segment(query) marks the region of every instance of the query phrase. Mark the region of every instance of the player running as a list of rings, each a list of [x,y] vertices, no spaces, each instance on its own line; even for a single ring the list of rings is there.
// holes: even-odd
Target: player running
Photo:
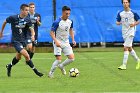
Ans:
[[[68,18],[70,15],[70,13],[71,9],[67,6],[63,6],[62,11],[62,16],[56,20],[54,22],[52,25],[51,31],[50,34],[53,40],[54,54],[56,58],[56,59],[53,63],[49,73],[48,76],[48,77],[53,78],[53,75],[55,70],[57,66],[61,69],[63,75],[66,75],[66,72],[64,67],[74,61],[74,54],[72,48],[69,43],[69,33],[72,39],[73,46],[76,46],[76,43],[74,39],[73,24],[73,22]],[[62,51],[64,54],[65,55],[68,57],[64,62],[60,63],[62,59],[61,54]]]
[[[117,16],[117,20],[116,24],[118,25],[122,25],[122,34],[124,41],[124,45],[123,43],[124,47],[124,51],[123,64],[119,67],[118,68],[118,69],[125,70],[126,68],[128,58],[129,54],[129,53],[133,56],[137,63],[136,68],[137,69],[139,69],[140,67],[140,60],[138,56],[137,57],[136,53],[132,47],[133,40],[135,35],[136,29],[136,25],[140,24],[139,23],[139,20],[140,18],[137,13],[130,9],[130,0],[122,0],[122,5],[123,3],[124,10],[119,12]]]
[[[32,1],[30,4],[29,2],[29,12],[28,16],[30,17],[32,24],[33,27],[35,32],[35,39],[33,42],[31,39],[31,32],[29,31],[28,30],[26,34],[27,46],[27,51],[31,59],[32,59],[33,56],[35,51],[35,47],[37,46],[38,38],[38,26],[42,25],[41,24],[41,18],[40,14],[36,13],[35,10],[35,5]]]
[[[29,29],[30,29],[32,37],[32,41],[34,41],[34,34],[35,36],[34,30],[32,26],[32,24],[30,18],[26,15],[28,15],[29,7],[27,4],[22,4],[20,7],[20,14],[14,15],[7,17],[2,26],[2,28],[0,32],[0,39],[3,35],[3,32],[5,27],[7,23],[10,23],[11,24],[12,34],[12,43],[17,52],[15,57],[13,59],[11,63],[6,65],[7,70],[7,74],[9,78],[11,76],[11,72],[12,66],[16,65],[19,61],[21,59],[21,55],[23,55],[25,59],[27,64],[32,68],[36,75],[40,76],[40,77],[44,75],[38,71],[35,67],[27,52],[24,48],[26,45],[25,36],[25,32],[30,30],[26,30]]]

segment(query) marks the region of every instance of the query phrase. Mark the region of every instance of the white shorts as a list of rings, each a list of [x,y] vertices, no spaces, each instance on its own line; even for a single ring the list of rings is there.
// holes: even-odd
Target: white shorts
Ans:
[[[72,48],[69,43],[61,43],[61,46],[60,44],[61,47],[57,47],[53,41],[54,53],[54,55],[61,55],[61,52],[63,52],[65,56],[67,56],[73,54],[73,52]]]
[[[134,36],[126,36],[128,37],[124,38],[124,44],[122,44],[126,47],[132,47],[132,43],[133,43]]]

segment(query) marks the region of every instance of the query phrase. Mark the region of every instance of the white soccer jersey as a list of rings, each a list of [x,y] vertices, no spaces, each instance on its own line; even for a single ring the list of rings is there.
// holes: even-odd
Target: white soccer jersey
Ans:
[[[132,10],[128,11],[120,11],[117,16],[117,21],[122,23],[122,32],[123,38],[127,37],[128,36],[134,36],[135,35],[136,27],[131,27],[128,25],[133,24],[134,24],[134,22],[139,20],[140,19],[137,13],[133,12]]]
[[[64,20],[63,20],[60,18],[58,19],[54,22],[52,26],[51,31],[54,31],[55,33],[56,39],[57,39],[62,42],[69,43],[69,32],[70,28],[73,28],[73,23],[70,19]]]

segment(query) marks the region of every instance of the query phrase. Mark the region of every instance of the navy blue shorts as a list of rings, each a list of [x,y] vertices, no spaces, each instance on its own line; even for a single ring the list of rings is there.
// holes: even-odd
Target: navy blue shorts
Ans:
[[[12,42],[12,43],[15,49],[19,54],[21,50],[25,47],[26,47],[26,42],[23,42],[16,41]]]

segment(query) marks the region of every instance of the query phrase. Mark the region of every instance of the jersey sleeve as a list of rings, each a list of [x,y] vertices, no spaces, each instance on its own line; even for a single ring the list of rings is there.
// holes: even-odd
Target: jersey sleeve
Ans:
[[[71,28],[73,28],[73,20],[70,27]]]
[[[117,19],[116,17],[118,23],[119,22],[121,21],[120,11],[117,15]]]
[[[12,23],[13,21],[13,20],[12,16],[10,16],[6,18],[6,22],[8,23]]]
[[[135,21],[138,21],[140,18],[138,14],[136,13],[134,13],[134,17]]]
[[[59,25],[59,22],[56,21],[52,24],[51,31],[54,31],[54,33],[57,29]]]

